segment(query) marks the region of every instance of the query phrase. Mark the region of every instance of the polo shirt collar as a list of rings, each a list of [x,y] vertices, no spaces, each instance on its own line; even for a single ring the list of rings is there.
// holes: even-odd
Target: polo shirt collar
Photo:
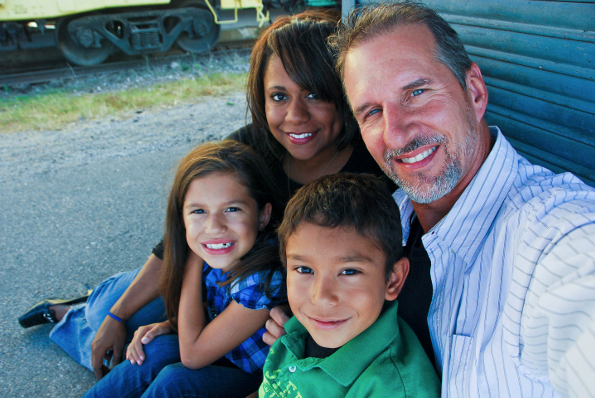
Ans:
[[[397,313],[398,303],[395,301],[388,306],[373,325],[347,343],[328,358],[309,358],[303,361],[299,361],[298,367],[302,370],[307,370],[314,367],[318,367],[325,372],[343,386],[350,386],[361,374],[390,344],[400,334],[397,325]],[[308,332],[294,316],[286,323],[285,328],[291,341],[282,340],[284,344],[299,359],[303,359],[305,350],[305,338]]]

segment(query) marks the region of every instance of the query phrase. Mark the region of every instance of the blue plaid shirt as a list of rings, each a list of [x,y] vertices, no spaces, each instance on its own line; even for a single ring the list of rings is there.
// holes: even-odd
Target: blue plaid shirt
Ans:
[[[220,270],[212,268],[205,263],[203,270],[203,281],[206,287],[208,317],[212,320],[226,308],[233,300],[247,308],[256,310],[265,308],[270,309],[279,304],[286,302],[286,297],[281,295],[283,280],[283,275],[277,271],[272,277],[270,286],[272,301],[267,298],[264,289],[265,273],[255,273],[238,283],[234,281],[232,284],[221,287],[216,283],[226,281],[228,276]],[[239,368],[250,374],[261,372],[270,347],[261,339],[266,330],[264,326],[225,356]]]

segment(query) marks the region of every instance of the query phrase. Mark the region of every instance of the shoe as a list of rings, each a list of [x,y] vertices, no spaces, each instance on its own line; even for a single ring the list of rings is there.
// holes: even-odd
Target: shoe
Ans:
[[[46,299],[38,303],[32,307],[20,317],[18,319],[19,324],[24,328],[26,328],[47,323],[54,323],[58,322],[54,311],[50,309],[51,306],[60,305],[71,305],[84,302],[88,299],[89,295],[84,296],[69,300],[55,299]]]

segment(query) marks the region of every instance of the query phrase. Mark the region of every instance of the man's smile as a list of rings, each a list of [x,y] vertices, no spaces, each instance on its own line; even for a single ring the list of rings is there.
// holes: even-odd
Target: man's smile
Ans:
[[[400,160],[404,163],[410,164],[418,162],[426,158],[431,154],[437,149],[437,146],[436,146],[424,151],[417,155],[409,158],[401,158]]]

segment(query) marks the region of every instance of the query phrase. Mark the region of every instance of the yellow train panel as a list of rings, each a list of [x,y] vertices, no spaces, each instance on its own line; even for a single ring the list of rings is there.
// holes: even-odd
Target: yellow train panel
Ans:
[[[235,9],[256,8],[263,8],[262,0],[221,0],[220,4],[222,9]]]
[[[0,21],[7,21],[30,20],[62,17],[62,16],[115,7],[122,7],[152,5],[169,4],[171,0],[88,0],[84,1],[76,0],[0,0]]]

